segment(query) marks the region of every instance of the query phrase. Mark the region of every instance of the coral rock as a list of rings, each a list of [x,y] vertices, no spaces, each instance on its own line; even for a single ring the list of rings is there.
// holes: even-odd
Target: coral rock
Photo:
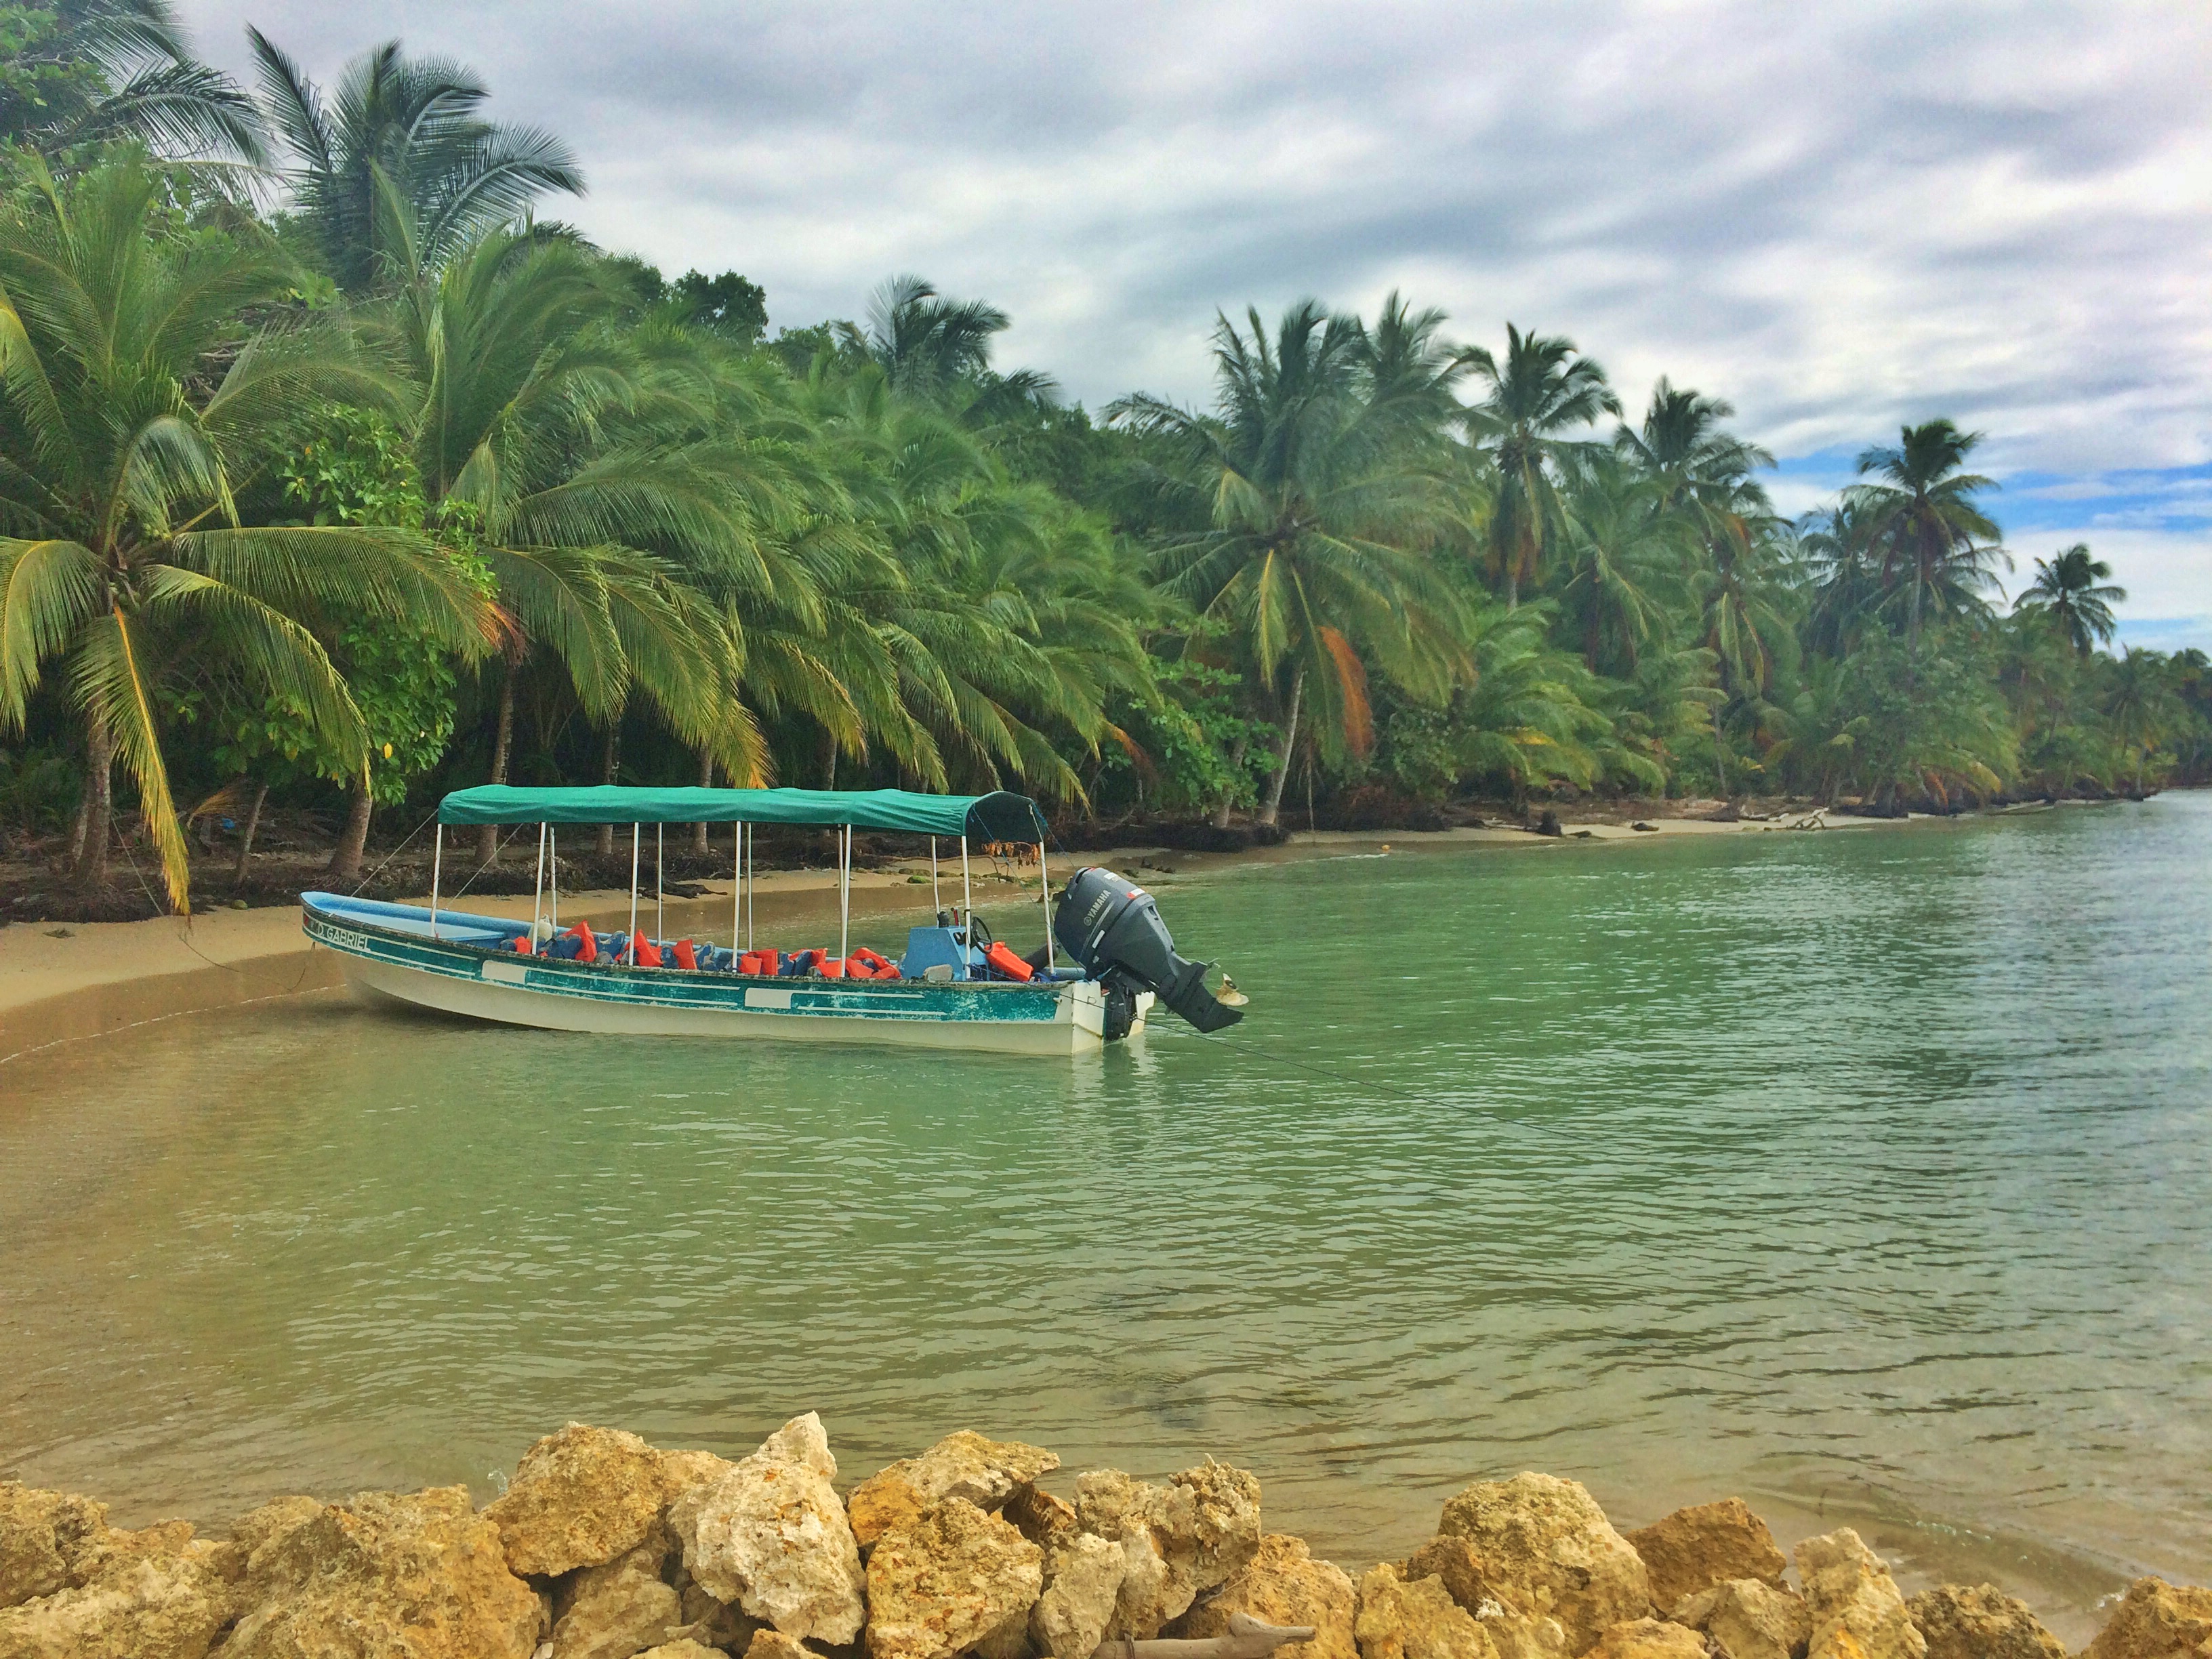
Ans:
[[[1000,1513],[1033,1542],[1049,1551],[1077,1535],[1079,1530],[1076,1511],[1071,1504],[1031,1486],[1015,1492]]]
[[[204,1545],[199,1550],[143,1554],[118,1559],[85,1585],[65,1589],[0,1613],[0,1659],[204,1659],[214,1640],[230,1622],[236,1611],[229,1587],[208,1559],[214,1551]]]
[[[531,1659],[545,1613],[538,1595],[509,1571],[497,1526],[473,1512],[465,1487],[453,1486],[411,1494],[363,1493],[347,1504],[329,1506],[258,1548],[243,1588],[249,1608],[222,1650],[222,1659],[319,1659],[330,1654],[378,1654],[415,1659]]]
[[[819,1659],[801,1643],[770,1627],[763,1627],[753,1635],[749,1644],[743,1650],[744,1659]]]
[[[1025,1620],[1042,1589],[1042,1552],[1011,1524],[957,1497],[933,1507],[918,1520],[879,1539],[866,1567],[868,1606],[867,1644],[872,1659],[945,1659],[975,1647],[1018,1619]]]
[[[1802,1597],[1791,1589],[1776,1588],[1758,1578],[1726,1581],[1677,1603],[1669,1613],[1674,1621],[1706,1634],[1726,1659],[1803,1659],[1810,1632],[1810,1613]]]
[[[959,1498],[986,1511],[996,1510],[1042,1474],[1060,1466],[1059,1458],[1049,1451],[1018,1442],[997,1442],[963,1430],[943,1438],[919,1457],[897,1462],[860,1484],[850,1495],[847,1506],[854,1534],[864,1548],[893,1528],[917,1519],[925,1510],[946,1498]]]
[[[1652,1603],[1662,1610],[1728,1581],[1751,1579],[1781,1587],[1788,1562],[1765,1523],[1739,1498],[1730,1498],[1677,1510],[1650,1526],[1626,1534],[1626,1539],[1645,1565]]]
[[[1618,1623],[1604,1632],[1589,1652],[1589,1659],[1709,1659],[1706,1640],[1700,1633],[1682,1625],[1647,1618]]]
[[[1401,1577],[1408,1583],[1431,1577],[1440,1577],[1455,1601],[1471,1614],[1480,1615],[1484,1603],[1494,1600],[1482,1568],[1481,1560],[1466,1538],[1440,1534],[1431,1539],[1401,1567]]]
[[[680,1595],[659,1576],[670,1548],[665,1531],[616,1561],[583,1571],[569,1591],[567,1606],[552,1631],[552,1659],[627,1659],[641,1650],[661,1642],[669,1631],[683,1622]]]
[[[2212,1589],[2172,1585],[2155,1577],[2146,1577],[2131,1583],[2118,1607],[2087,1650],[2083,1659],[2212,1659]]]
[[[793,1420],[712,1483],[691,1489],[671,1504],[668,1519],[683,1544],[684,1567],[706,1592],[794,1638],[841,1645],[852,1642],[864,1624],[864,1580],[856,1540],[830,1481],[836,1468],[817,1416],[811,1413]]]
[[[1508,1481],[1475,1483],[1445,1504],[1438,1529],[1443,1535],[1463,1537],[1473,1546],[1492,1593],[1513,1611],[1530,1619],[1555,1618],[1564,1629],[1569,1655],[1583,1653],[1612,1626],[1646,1616],[1651,1602],[1644,1565],[1580,1483],[1526,1472]]]
[[[1177,1622],[1176,1634],[1192,1638],[1229,1635],[1231,1615],[1241,1613],[1273,1626],[1313,1626],[1316,1636],[1310,1642],[1287,1644],[1275,1650],[1276,1659],[1357,1659],[1354,1631],[1357,1597],[1351,1577],[1332,1562],[1315,1559],[1304,1540],[1284,1534],[1263,1535],[1255,1558]]]
[[[1116,1634],[1125,1628],[1139,1639],[1148,1638],[1188,1608],[1199,1593],[1224,1583],[1255,1556],[1261,1538],[1259,1483],[1249,1473],[1212,1462],[1174,1474],[1164,1487],[1145,1483],[1116,1470],[1087,1472],[1079,1477],[1076,1510],[1081,1528],[1123,1544],[1127,1560],[1114,1624]]]
[[[2040,1623],[2025,1603],[1986,1583],[1975,1587],[1946,1584],[1910,1598],[1907,1611],[1926,1643],[1928,1659],[2067,1659],[2064,1645]]]
[[[1029,1636],[1036,1650],[1055,1659],[1088,1659],[1109,1632],[1127,1559],[1121,1544],[1094,1534],[1071,1531],[1059,1535],[1045,1554],[1046,1578],[1042,1593],[1029,1616]]]
[[[551,1576],[611,1561],[640,1545],[665,1502],[662,1455],[635,1435],[574,1423],[536,1443],[524,1454],[509,1489],[484,1512],[498,1526],[509,1566],[518,1575]]]
[[[698,1584],[687,1582],[681,1589],[681,1625],[667,1632],[664,1639],[672,1641],[686,1638],[702,1645],[735,1654],[746,1652],[749,1644],[764,1633],[769,1635],[794,1652],[803,1651],[796,1641],[755,1621],[737,1608],[720,1602]],[[763,1650],[763,1659],[780,1650],[772,1647]]]
[[[1794,1554],[1811,1620],[1808,1659],[1924,1659],[1927,1646],[1885,1564],[1869,1549],[1855,1531],[1848,1528],[1800,1542]]]
[[[1359,1659],[1496,1659],[1496,1650],[1480,1622],[1453,1600],[1440,1578],[1431,1577],[1407,1583],[1394,1565],[1386,1563],[1373,1568],[1358,1582],[1354,1632]]]
[[[680,1638],[675,1641],[654,1647],[636,1656],[635,1659],[728,1659],[725,1650],[704,1645],[690,1638]]]
[[[13,1481],[0,1483],[0,1609],[84,1583],[82,1558],[107,1529],[105,1505],[84,1498],[24,1486]]]

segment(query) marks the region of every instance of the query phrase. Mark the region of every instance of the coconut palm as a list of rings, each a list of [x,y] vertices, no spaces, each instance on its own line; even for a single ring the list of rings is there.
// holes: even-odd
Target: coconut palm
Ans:
[[[161,679],[179,660],[223,665],[249,684],[295,702],[310,730],[349,767],[366,765],[362,719],[310,623],[331,614],[381,616],[407,623],[465,656],[484,648],[486,617],[466,577],[419,535],[396,529],[241,526],[233,501],[238,484],[286,445],[301,410],[384,390],[331,330],[275,327],[248,335],[238,318],[282,297],[292,274],[264,244],[156,232],[158,181],[140,161],[106,163],[65,191],[33,166],[34,196],[0,223],[0,511],[8,535],[0,540],[0,727],[21,726],[32,690],[54,665],[82,725],[88,765],[74,852],[88,884],[103,880],[110,837],[110,772],[118,757],[131,778],[175,908],[189,908],[189,864],[161,749]]]
[[[483,231],[514,222],[546,191],[581,194],[584,182],[573,154],[562,142],[542,130],[489,121],[479,113],[489,90],[471,71],[447,59],[408,59],[395,40],[363,52],[347,65],[330,100],[293,60],[256,29],[249,27],[269,122],[289,161],[282,173],[339,288],[356,295],[417,270],[439,268]]]
[[[1216,408],[1204,415],[1141,394],[1113,405],[1112,417],[1178,453],[1184,489],[1208,506],[1209,528],[1170,539],[1161,551],[1167,590],[1228,627],[1236,647],[1274,701],[1281,744],[1259,817],[1273,824],[1302,720],[1310,719],[1325,754],[1365,748],[1372,723],[1365,690],[1368,659],[1417,695],[1440,702],[1466,660],[1455,638],[1458,599],[1413,545],[1431,532],[1435,491],[1418,455],[1407,454],[1397,407],[1374,396],[1365,332],[1356,318],[1330,314],[1310,300],[1285,312],[1272,340],[1256,311],[1248,312],[1249,336],[1223,316],[1215,330]]]
[[[1025,401],[1051,396],[1055,386],[1049,377],[1027,369],[1000,375],[990,370],[991,340],[1011,325],[1007,313],[984,301],[949,300],[922,277],[906,274],[888,279],[872,298],[866,330],[842,324],[840,332],[847,350],[875,363],[893,391],[910,398],[942,402],[952,399],[958,387],[969,389],[973,425],[985,423]]]
[[[1501,585],[1509,610],[1517,604],[1522,588],[1534,586],[1564,513],[1559,491],[1563,479],[1583,459],[1589,445],[1567,435],[1621,408],[1597,362],[1578,354],[1571,340],[1520,331],[1509,322],[1506,353],[1501,361],[1485,348],[1469,349],[1464,358],[1484,395],[1462,417],[1471,441],[1491,455],[1497,474],[1496,495],[1489,520],[1486,554],[1492,579]]]
[[[1638,471],[1658,483],[1665,506],[1676,508],[1708,506],[1727,514],[1748,504],[1766,510],[1765,493],[1751,482],[1753,472],[1776,465],[1771,453],[1728,432],[1720,424],[1735,415],[1733,404],[1687,388],[1676,388],[1663,376],[1657,381],[1639,429],[1620,426],[1613,440],[1616,451]],[[1745,496],[1747,486],[1757,493]]]
[[[1924,615],[1931,609],[1956,617],[1984,614],[1987,608],[1984,596],[1996,586],[1995,566],[2010,562],[1999,546],[2000,529],[1972,500],[1974,495],[1996,487],[1992,478],[1960,471],[1984,434],[1963,432],[1947,418],[1902,428],[1898,446],[1869,447],[1857,459],[1860,475],[1878,475],[1882,483],[1855,486],[1847,495],[1856,510],[1864,514],[1882,586],[1893,599],[1901,598],[1906,614],[1910,659],[1917,660]]]
[[[186,36],[167,0],[60,0],[49,7],[17,9],[14,27],[21,30],[0,77],[0,142],[18,143],[49,156],[115,140],[136,140],[163,157],[258,165],[267,156],[260,112],[235,82],[192,58]]]
[[[2180,714],[2180,706],[2166,678],[2166,658],[2156,651],[2130,648],[2109,664],[2103,708],[2116,738],[2132,763],[2136,793],[2142,793],[2148,763]]]
[[[2015,603],[2014,611],[2046,614],[2082,656],[2114,636],[2117,624],[2111,606],[2127,599],[2126,590],[2106,581],[2112,573],[2108,562],[2094,558],[2087,544],[2075,544],[2049,560],[2035,560],[2036,577]]]
[[[1668,509],[1662,483],[1636,476],[1613,456],[1597,456],[1565,495],[1559,534],[1560,601],[1565,622],[1580,637],[1584,663],[1594,672],[1614,667],[1632,671],[1641,650],[1667,626],[1669,600],[1679,600],[1693,532],[1687,515]]]

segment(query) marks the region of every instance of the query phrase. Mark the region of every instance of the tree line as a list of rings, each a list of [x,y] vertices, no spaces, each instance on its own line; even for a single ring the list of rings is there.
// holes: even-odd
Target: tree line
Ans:
[[[216,812],[242,824],[240,862],[267,801],[343,810],[332,875],[357,874],[375,811],[476,782],[764,782],[1027,791],[1064,816],[1282,817],[1289,785],[1334,813],[1575,792],[1855,798],[1876,808],[2149,788],[2212,773],[2212,686],[2203,653],[2111,652],[2118,589],[2087,546],[2052,550],[2008,609],[1999,580],[2010,563],[1972,434],[1936,417],[1864,451],[1857,483],[1802,520],[1778,514],[1760,479],[1773,458],[1730,430],[1727,402],[1662,380],[1636,412],[1572,341],[1508,325],[1501,349],[1455,343],[1441,313],[1393,295],[1369,319],[1313,302],[1217,319],[1206,405],[1133,392],[1092,416],[1042,374],[994,362],[1006,314],[906,276],[884,283],[861,319],[767,331],[766,295],[738,272],[665,274],[540,213],[584,183],[557,136],[489,119],[485,85],[463,65],[376,46],[324,88],[258,31],[251,90],[195,61],[162,0],[73,0],[0,13],[0,807],[21,830],[64,834],[78,878],[104,883],[125,797],[180,908],[191,884],[189,824]]]

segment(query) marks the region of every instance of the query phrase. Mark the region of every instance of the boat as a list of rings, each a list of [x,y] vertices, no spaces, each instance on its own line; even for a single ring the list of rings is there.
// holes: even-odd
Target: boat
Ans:
[[[338,951],[357,995],[509,1025],[607,1034],[871,1043],[1031,1054],[1078,1054],[1142,1032],[1153,1007],[1163,1003],[1203,1031],[1218,1030],[1241,1018],[1245,1000],[1225,978],[1218,992],[1206,988],[1209,965],[1177,956],[1152,896],[1129,879],[1095,866],[1076,871],[1053,902],[1043,814],[1030,799],[1006,792],[960,797],[902,791],[483,787],[451,793],[440,802],[430,904],[418,907],[313,890],[302,896],[303,929],[314,944]],[[702,823],[737,826],[730,943],[656,938],[639,926],[643,829]],[[833,957],[825,945],[796,951],[754,945],[752,838],[760,824],[831,827],[838,836],[839,945]],[[929,837],[934,921],[910,930],[907,949],[896,962],[849,945],[852,836],[860,830]],[[533,824],[538,827],[537,892],[528,922],[459,911],[441,902],[445,836],[451,826]],[[630,925],[611,936],[559,922],[557,835],[562,825],[631,825]],[[974,913],[970,847],[1035,843],[1048,921],[1042,948],[1020,957]],[[958,842],[962,902],[956,909],[941,904],[938,843]],[[657,855],[653,915],[661,911]]]

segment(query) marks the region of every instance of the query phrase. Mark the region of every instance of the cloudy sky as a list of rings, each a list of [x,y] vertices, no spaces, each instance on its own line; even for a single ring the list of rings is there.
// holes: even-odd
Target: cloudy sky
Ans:
[[[1858,449],[1937,413],[1988,433],[1983,465],[2005,484],[1996,507],[2020,562],[2087,539],[2130,588],[2125,634],[2142,644],[2212,643],[2212,8],[2199,0],[2083,4],[1364,3],[765,5],[662,0],[647,8],[549,0],[356,7],[325,0],[182,0],[204,55],[243,73],[251,20],[325,80],[374,39],[461,57],[489,80],[500,115],[554,127],[580,153],[591,193],[550,210],[671,270],[738,268],[765,286],[775,326],[857,314],[885,275],[909,270],[1013,313],[999,362],[1045,368],[1093,407],[1133,387],[1202,398],[1216,308],[1273,311],[1304,295],[1368,312],[1394,287],[1449,313],[1458,338],[1494,341],[1506,320],[1571,336],[1638,404],[1659,374],[1733,399],[1743,428],[1783,457],[1777,501],[1802,511],[1849,477]]]

